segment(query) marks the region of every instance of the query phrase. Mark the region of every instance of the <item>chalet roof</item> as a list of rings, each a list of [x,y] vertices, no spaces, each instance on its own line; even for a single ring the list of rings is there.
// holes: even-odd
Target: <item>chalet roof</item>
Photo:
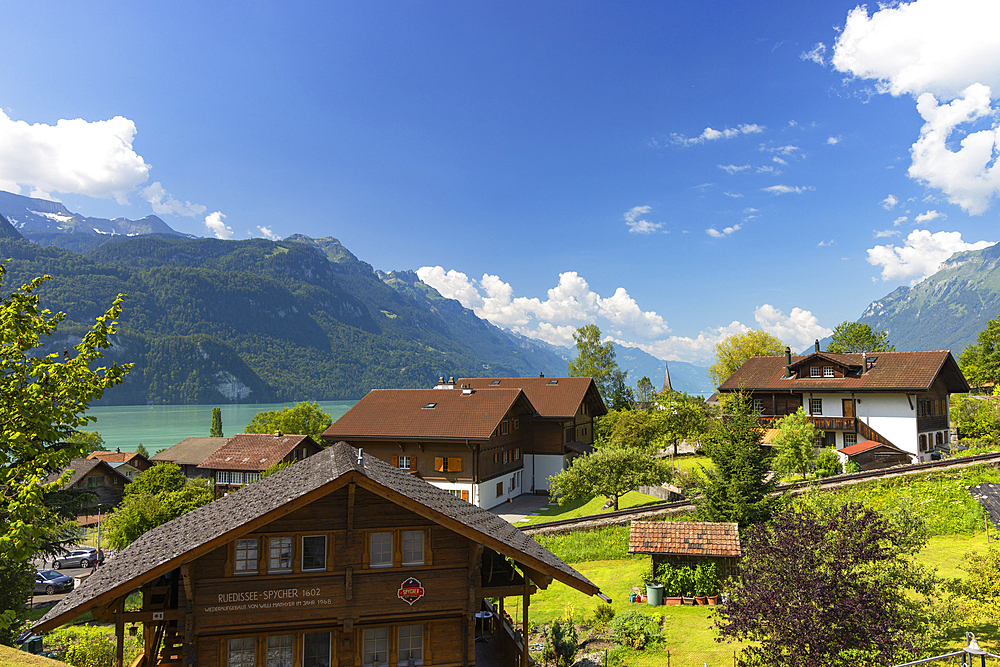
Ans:
[[[132,465],[134,461],[141,461],[148,464],[150,460],[136,452],[106,451],[94,451],[88,455],[87,459],[99,459],[110,463],[113,462],[128,463]]]
[[[518,400],[524,401],[527,408],[535,411],[519,388],[476,390],[468,394],[459,389],[373,389],[322,434],[325,440],[355,439],[359,437],[405,439],[434,438],[459,439],[488,439],[501,421]]]
[[[228,439],[224,437],[190,437],[169,448],[161,451],[149,458],[151,462],[169,462],[181,465],[199,465],[209,456],[225,445]]]
[[[607,410],[592,378],[588,377],[519,377],[515,378],[462,378],[457,383],[470,385],[475,389],[517,388],[524,391],[528,399],[537,411],[539,416],[546,418],[570,418],[576,415],[582,403],[587,399],[592,407],[592,416],[600,416],[606,414]]]
[[[662,555],[693,555],[723,557],[740,557],[742,554],[737,523],[650,521],[632,521],[629,542],[629,552]]]
[[[205,469],[262,471],[281,461],[291,452],[307,441],[314,453],[320,447],[309,435],[272,434],[238,434],[228,439],[224,445],[206,458],[198,467]]]
[[[794,373],[790,379],[785,377],[785,356],[751,357],[719,387],[720,391],[737,391],[743,388],[753,391],[813,392],[842,392],[927,391],[940,376],[950,393],[968,392],[968,385],[950,352],[946,350],[936,351],[882,352],[868,356],[877,358],[872,368],[866,372],[861,372],[866,361],[861,353],[835,354],[823,352],[792,356],[792,370],[810,365],[810,361],[823,362],[834,361],[842,365],[858,367],[859,372],[841,378],[813,378]]]
[[[851,456],[865,452],[877,448],[883,448],[887,450],[909,455],[902,450],[895,446],[871,440],[864,440],[853,445],[837,450],[837,451],[846,455]]]
[[[82,458],[72,459],[69,465],[55,472],[49,474],[45,481],[50,483],[56,481],[66,469],[74,470],[70,478],[63,488],[70,488],[81,481],[86,475],[98,468],[106,474],[121,477],[127,484],[131,481],[128,477],[114,470],[107,462],[96,459]]]
[[[289,504],[305,505],[341,488],[350,482],[397,503],[407,503],[407,508],[448,528],[482,543],[496,551],[588,594],[599,594],[599,589],[584,576],[516,528],[497,516],[367,454],[359,457],[359,450],[340,442],[287,468],[149,531],[111,559],[45,614],[31,629],[36,632],[48,631],[100,605],[127,594],[147,582],[284,515]]]
[[[594,452],[594,445],[585,443],[578,441],[571,441],[564,444],[565,448],[573,452],[580,454],[590,454]]]

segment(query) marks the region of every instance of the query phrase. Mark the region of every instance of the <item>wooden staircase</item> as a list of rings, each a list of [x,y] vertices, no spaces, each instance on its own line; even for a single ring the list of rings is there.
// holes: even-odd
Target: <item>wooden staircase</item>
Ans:
[[[182,667],[182,649],[183,639],[177,632],[176,626],[171,626],[166,628],[163,636],[162,645],[158,654],[156,663],[157,667]]]

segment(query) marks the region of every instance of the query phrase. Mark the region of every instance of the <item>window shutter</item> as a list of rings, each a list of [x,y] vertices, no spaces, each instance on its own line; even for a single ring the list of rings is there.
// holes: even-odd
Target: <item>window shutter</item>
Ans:
[[[431,528],[424,531],[424,556],[426,565],[433,565],[433,559],[432,542],[431,538],[432,534]]]
[[[392,466],[398,468],[399,466],[398,460],[399,462],[398,456],[392,456],[391,458],[391,462]]]
[[[462,458],[448,458],[448,464],[449,472],[462,472]]]
[[[467,503],[469,500],[469,492],[466,490],[462,490],[461,493],[462,500],[466,501]]]
[[[435,471],[439,472],[443,472],[443,467],[444,465],[442,457],[435,457],[434,461],[435,461],[434,467]]]
[[[433,664],[433,657],[431,647],[431,623],[426,623],[423,627],[423,643],[424,665],[429,665]]]
[[[409,464],[410,462],[409,469],[414,472],[417,468],[416,456],[411,456],[410,459]]]

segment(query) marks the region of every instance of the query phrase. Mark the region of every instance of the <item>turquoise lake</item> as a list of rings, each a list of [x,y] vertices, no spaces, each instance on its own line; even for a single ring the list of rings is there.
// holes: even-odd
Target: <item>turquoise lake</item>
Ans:
[[[188,437],[209,435],[213,405],[152,405],[148,406],[113,406],[92,408],[86,414],[97,419],[83,429],[100,432],[109,450],[134,451],[141,442],[151,454],[171,446]],[[223,433],[228,436],[240,433],[258,412],[291,408],[295,403],[255,404],[221,405]],[[323,401],[317,402],[321,409],[330,414],[335,421],[357,402],[356,401]]]

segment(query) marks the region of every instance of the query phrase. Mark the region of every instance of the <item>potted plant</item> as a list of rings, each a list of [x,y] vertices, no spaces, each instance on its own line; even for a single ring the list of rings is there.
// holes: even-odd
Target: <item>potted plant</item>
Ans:
[[[717,566],[715,563],[706,563],[704,572],[706,591],[709,605],[714,605],[718,604],[719,582]]]
[[[664,587],[664,605],[671,606],[680,606],[682,601],[681,594],[681,585],[679,569],[668,563],[662,563],[658,570],[658,577]]]
[[[694,576],[694,571],[688,566],[679,569],[680,577],[680,585],[682,593],[682,604],[687,605],[695,605],[694,589],[695,587]]]
[[[694,583],[696,604],[701,605],[708,605],[707,593],[708,591],[705,564],[701,563],[696,566],[694,573]]]

